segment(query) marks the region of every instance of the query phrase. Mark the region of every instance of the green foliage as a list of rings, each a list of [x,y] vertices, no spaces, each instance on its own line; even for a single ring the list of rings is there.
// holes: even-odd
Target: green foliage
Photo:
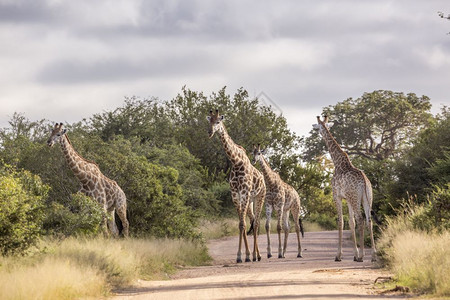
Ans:
[[[213,194],[215,200],[216,198],[219,202],[221,210],[220,213],[221,216],[227,216],[234,215],[235,211],[235,208],[233,203],[231,199],[231,193],[230,186],[227,182],[223,181],[212,184],[208,191]]]
[[[85,158],[96,162],[105,175],[119,183],[128,198],[128,215],[131,233],[140,236],[146,235],[194,238],[198,236],[195,229],[199,216],[214,217],[235,214],[227,180],[230,164],[217,137],[209,139],[207,135],[208,124],[205,118],[210,109],[218,109],[225,117],[225,126],[234,141],[248,150],[258,143],[267,148],[270,165],[290,184],[297,190],[301,198],[304,217],[330,229],[336,226],[335,210],[330,185],[333,166],[326,153],[322,140],[314,130],[308,138],[302,140],[288,128],[286,119],[241,88],[233,94],[228,94],[225,88],[208,95],[184,87],[173,100],[161,101],[155,98],[141,99],[136,97],[126,98],[123,106],[93,116],[78,123],[66,125],[73,147]],[[408,192],[417,196],[414,201],[424,204],[423,220],[417,217],[417,223],[443,223],[447,203],[445,199],[450,170],[449,114],[446,108],[434,120],[430,116],[430,102],[427,97],[386,91],[375,91],[354,99],[350,98],[323,109],[335,125],[330,129],[344,149],[351,155],[354,165],[363,170],[371,181],[374,189],[374,209],[379,215],[396,214]],[[24,169],[39,176],[44,184],[52,187],[42,199],[45,203],[45,233],[63,235],[95,234],[98,230],[100,218],[95,201],[75,194],[80,185],[67,165],[59,146],[49,148],[45,143],[53,123],[43,120],[32,122],[20,114],[14,114],[9,128],[0,129],[0,159],[18,169]]]
[[[403,158],[397,162],[395,167],[396,179],[390,186],[390,193],[392,198],[397,199],[405,198],[407,193],[411,195],[417,195],[417,199],[425,201],[427,194],[431,192],[432,184],[443,185],[449,182],[449,169],[450,129],[450,111],[444,107],[441,113],[430,126],[421,132],[413,143],[413,146],[408,150]]]
[[[88,121],[87,127],[104,140],[106,141],[117,135],[123,136],[128,139],[134,137],[138,138],[143,143],[147,141],[150,145],[160,147],[173,142],[173,123],[169,120],[163,107],[158,102],[157,98],[145,99],[140,99],[135,96],[130,98],[125,98],[125,104],[121,107],[109,112],[105,112],[101,114],[94,114],[92,118]]]
[[[365,93],[358,99],[350,98],[331,106],[324,108],[324,114],[329,116],[330,121],[335,124],[329,129],[344,151],[349,154],[354,165],[364,171],[372,184],[373,190],[373,210],[380,215],[389,215],[394,214],[400,203],[399,199],[406,195],[407,186],[399,184],[399,190],[394,196],[391,184],[398,179],[397,165],[415,137],[425,128],[434,122],[429,111],[431,107],[429,98],[425,96],[419,97],[412,93],[406,94],[380,90],[369,93]],[[317,131],[312,130],[310,136],[305,139],[303,157],[308,160],[327,152],[325,144]],[[412,171],[418,176],[421,172]]]
[[[43,202],[47,195],[49,187],[42,183],[41,179],[27,171],[16,171],[12,168],[3,166],[0,170],[0,251],[3,255],[16,254],[21,254],[31,246],[34,245],[41,232],[41,225],[44,217],[43,210]]]
[[[47,215],[43,227],[47,232],[48,234],[68,236],[87,236],[91,236],[100,233],[102,221],[105,215],[103,209],[96,200],[81,193],[71,194],[71,201],[65,205],[62,204],[55,201],[50,203],[49,207],[47,209]]]
[[[355,155],[378,161],[399,156],[412,137],[416,136],[419,131],[427,125],[431,116],[429,112],[431,106],[429,98],[425,96],[418,97],[413,93],[405,94],[381,90],[370,93],[364,93],[362,97],[355,99],[350,98],[331,106],[324,108],[324,112],[334,124],[330,131],[344,150],[350,155]],[[311,136],[305,140],[305,157],[311,159],[325,151],[325,145],[317,131],[311,130]]]
[[[187,147],[190,152],[200,160],[202,165],[207,167],[209,171],[218,174],[222,172],[228,174],[230,163],[223,150],[223,146],[214,136],[213,140],[208,138],[206,117],[211,109],[217,109],[226,117],[224,122],[228,132],[235,142],[248,150],[252,149],[252,145],[260,143],[272,149],[275,155],[284,155],[295,149],[299,140],[297,136],[288,129],[286,119],[282,116],[275,113],[271,107],[261,105],[260,101],[255,98],[249,98],[247,91],[241,88],[232,96],[227,94],[225,88],[207,97],[200,92],[196,92],[183,88],[182,93],[166,104],[167,113],[170,119],[176,127],[173,133],[177,142]]]
[[[138,235],[153,235],[157,237],[182,237],[193,238],[197,237],[194,228],[197,222],[198,214],[187,207],[183,200],[183,191],[178,182],[178,171],[173,168],[151,163],[144,156],[136,154],[135,149],[142,146],[139,142],[127,140],[119,136],[107,142],[102,141],[99,136],[93,136],[88,140],[84,139],[79,146],[80,153],[86,152],[85,157],[96,162],[105,175],[114,180],[121,186],[127,196],[128,214],[131,233]]]
[[[182,199],[185,204],[200,212],[209,215],[211,214],[216,215],[220,209],[220,199],[215,197],[216,195],[208,189],[208,185],[207,180],[208,172],[206,168],[201,166],[199,159],[195,157],[184,147],[180,145],[167,145],[162,148],[152,147],[145,153],[146,158],[153,163],[164,166],[171,167],[177,170],[179,174],[178,179],[178,183],[181,187],[183,191]]]
[[[435,186],[435,188],[432,192],[430,196],[428,196],[428,200],[425,204],[421,206],[418,212],[411,216],[411,221],[415,229],[425,230],[429,232],[434,231],[442,231],[450,229],[450,183],[447,183],[446,187]]]

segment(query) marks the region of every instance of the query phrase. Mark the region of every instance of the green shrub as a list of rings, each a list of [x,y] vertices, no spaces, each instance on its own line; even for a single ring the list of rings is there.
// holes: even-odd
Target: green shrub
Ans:
[[[199,213],[188,207],[184,201],[182,188],[178,182],[179,174],[176,169],[155,164],[149,162],[145,156],[132,152],[141,146],[131,141],[125,140],[121,137],[117,137],[107,143],[102,141],[97,137],[93,137],[88,140],[83,140],[83,147],[90,149],[87,158],[95,161],[106,176],[117,181],[124,191],[127,198],[127,213],[130,224],[130,232],[136,236],[148,236],[178,238],[199,238],[195,230]]]
[[[332,217],[328,215],[325,214],[315,213],[316,212],[309,214],[307,218],[308,221],[313,223],[317,223],[318,225],[326,230],[333,230],[337,228],[337,222],[336,217]]]
[[[35,243],[41,232],[42,221],[44,217],[43,210],[43,202],[49,190],[48,186],[44,185],[38,176],[34,175],[27,171],[15,171],[7,167],[0,170],[0,250],[3,255],[16,254],[22,253]]]
[[[67,205],[63,205],[57,202],[52,202],[46,210],[47,212],[47,216],[44,224],[44,228],[47,233],[55,235],[61,234],[65,236],[80,235],[94,235],[100,232],[104,214],[104,211],[97,201],[92,198],[80,193],[72,194],[71,201]]]

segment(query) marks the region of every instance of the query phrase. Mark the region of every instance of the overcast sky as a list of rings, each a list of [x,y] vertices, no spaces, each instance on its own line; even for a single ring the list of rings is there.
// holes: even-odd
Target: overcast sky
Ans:
[[[450,105],[450,34],[450,21],[439,17],[437,12],[450,13],[450,0],[363,1],[359,0],[293,1],[166,1],[122,0],[76,1],[0,0],[0,127],[5,127],[14,112],[21,112],[31,120],[46,119],[59,122],[75,122],[106,110],[111,110],[123,104],[124,96],[157,97],[162,100],[173,99],[183,86],[209,94],[227,85],[227,92],[232,94],[240,87],[246,88],[251,96],[263,94],[276,104],[287,119],[291,129],[301,135],[307,134],[322,108],[350,97],[356,98],[367,92],[383,89],[430,96],[435,114],[444,105]]]

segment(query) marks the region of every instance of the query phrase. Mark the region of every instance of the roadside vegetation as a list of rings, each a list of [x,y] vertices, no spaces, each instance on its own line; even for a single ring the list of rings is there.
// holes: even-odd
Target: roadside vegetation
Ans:
[[[251,96],[242,88],[230,95],[224,88],[209,95],[183,87],[178,95],[170,100],[126,98],[123,105],[71,124],[64,124],[73,147],[85,158],[96,162],[104,174],[118,183],[127,195],[131,239],[107,240],[100,238],[103,213],[94,200],[78,193],[78,182],[68,167],[58,146],[50,148],[45,143],[54,124],[63,120],[30,120],[20,112],[13,115],[8,127],[0,129],[0,288],[2,298],[11,299],[23,297],[13,291],[11,282],[24,283],[17,293],[28,291],[40,299],[94,297],[107,294],[112,289],[128,285],[138,278],[148,279],[165,278],[181,266],[210,263],[205,244],[207,240],[237,234],[238,226],[227,180],[231,166],[217,138],[208,139],[206,117],[210,109],[217,109],[224,114],[228,132],[235,142],[248,150],[255,143],[267,148],[269,164],[283,179],[298,191],[302,202],[302,217],[305,231],[336,229],[336,217],[331,188],[333,166],[322,139],[313,129],[307,137],[300,137],[290,130],[283,115]],[[425,266],[417,265],[415,271],[401,267],[402,261],[392,252],[405,237],[396,235],[404,232],[411,240],[420,239],[435,247],[441,244],[438,240],[448,238],[450,202],[448,198],[450,177],[450,112],[446,106],[436,115],[432,116],[429,97],[390,91],[373,91],[356,99],[350,98],[322,109],[335,124],[330,130],[358,168],[363,169],[373,185],[374,197],[373,208],[383,224],[377,230],[381,252],[380,259],[395,271],[398,280],[420,292],[448,295],[448,281],[437,276],[427,289],[416,285],[404,274],[426,273]],[[43,282],[51,279],[44,274],[62,274],[66,272],[75,280],[65,281],[67,276],[57,276],[58,282]],[[447,247],[442,251],[429,249],[438,262],[441,254],[449,257]],[[276,219],[273,215],[271,231],[276,233]],[[261,219],[261,234],[265,234],[265,219]],[[407,230],[395,230],[401,220]],[[311,124],[315,123],[316,117],[311,115]],[[404,256],[413,255],[404,249]]]
[[[167,279],[179,268],[185,266],[195,266],[208,264],[211,260],[204,245],[200,243],[183,240],[165,239],[136,239],[68,238],[61,241],[52,239],[44,239],[26,256],[0,257],[0,289],[3,299],[76,299],[86,297],[100,297],[108,295],[112,289],[129,286],[138,279],[154,280],[159,279]]]

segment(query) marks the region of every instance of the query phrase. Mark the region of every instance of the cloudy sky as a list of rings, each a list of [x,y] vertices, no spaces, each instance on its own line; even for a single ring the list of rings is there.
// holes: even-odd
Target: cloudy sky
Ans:
[[[105,110],[111,110],[122,105],[124,96],[157,97],[162,100],[173,99],[183,86],[209,94],[225,86],[230,94],[240,87],[246,88],[251,96],[263,95],[275,104],[287,118],[291,129],[302,135],[307,134],[321,109],[350,97],[356,98],[367,92],[383,89],[430,96],[435,113],[444,105],[450,105],[450,34],[450,21],[439,18],[437,11],[450,14],[450,2],[446,0],[362,1],[327,0],[319,1],[224,1],[124,0],[75,1],[51,0],[0,0],[0,127],[5,127],[14,112],[20,112],[32,120],[45,119],[72,123]]]

